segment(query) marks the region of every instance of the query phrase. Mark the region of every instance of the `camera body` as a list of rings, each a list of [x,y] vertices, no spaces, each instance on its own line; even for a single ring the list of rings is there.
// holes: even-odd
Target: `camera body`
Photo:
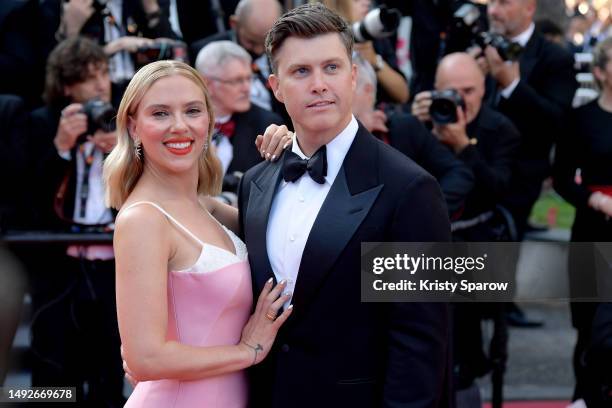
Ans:
[[[396,9],[387,9],[383,4],[380,7],[372,10],[367,14],[363,20],[353,23],[352,28],[353,36],[356,42],[360,43],[391,36],[397,29],[400,23],[401,13]]]
[[[141,47],[134,53],[134,58],[136,67],[139,68],[152,62],[160,60],[168,60],[166,59],[176,60],[184,62],[188,62],[187,51],[187,46],[185,42],[169,39],[157,39],[151,46]]]
[[[105,132],[110,132],[116,130],[116,115],[117,113],[114,107],[109,103],[97,98],[88,100],[84,103],[81,112],[87,116],[87,128],[86,132],[79,136],[76,143],[80,144],[85,142],[88,135],[93,135],[99,128]]]
[[[453,123],[456,123],[458,120],[456,111],[458,107],[465,110],[465,103],[459,92],[454,89],[444,89],[446,90],[435,91],[437,90],[431,91],[431,98],[432,102],[429,109],[429,113],[431,118],[434,123],[442,125]]]
[[[523,47],[519,44],[511,41],[500,34],[487,31],[481,18],[480,10],[473,4],[469,3],[465,3],[453,13],[453,21],[451,30],[449,36],[452,51],[463,51],[471,46],[476,45],[483,49],[489,45],[495,48],[500,56],[505,61],[517,61],[522,53]]]

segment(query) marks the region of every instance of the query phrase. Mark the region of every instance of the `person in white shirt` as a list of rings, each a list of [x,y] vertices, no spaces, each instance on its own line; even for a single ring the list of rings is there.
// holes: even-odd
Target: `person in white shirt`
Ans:
[[[244,175],[239,192],[240,225],[248,247],[255,294],[270,277],[287,283],[288,302],[295,305],[291,320],[281,328],[267,360],[252,370],[251,405],[259,407],[368,407],[379,406],[450,407],[448,338],[450,329],[446,304],[399,303],[395,304],[362,303],[360,297],[360,250],[362,242],[407,241],[448,241],[450,237],[449,221],[439,186],[432,177],[407,157],[372,136],[352,115],[352,99],[356,81],[356,69],[351,60],[353,39],[348,25],[344,20],[321,4],[307,4],[291,10],[278,20],[267,35],[265,47],[273,69],[269,79],[275,97],[285,104],[296,132],[291,149],[277,161],[258,164]]]

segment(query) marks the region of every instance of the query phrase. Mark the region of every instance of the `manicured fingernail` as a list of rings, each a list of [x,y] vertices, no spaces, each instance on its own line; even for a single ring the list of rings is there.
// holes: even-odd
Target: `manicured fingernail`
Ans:
[[[266,153],[266,158],[270,158],[270,153]]]
[[[284,278],[280,283],[281,285],[285,285],[287,282]]]
[[[271,160],[275,161],[274,160],[276,159],[276,155],[272,155]]]
[[[289,142],[287,142],[283,147],[283,149],[285,149],[289,146]]]
[[[266,283],[267,284],[271,284],[273,282],[273,278],[272,277],[268,279]]]
[[[282,296],[291,296],[291,292],[286,291],[286,292],[283,293]]]
[[[287,309],[290,310],[294,309],[293,308],[293,304],[292,304],[290,305],[289,305]]]

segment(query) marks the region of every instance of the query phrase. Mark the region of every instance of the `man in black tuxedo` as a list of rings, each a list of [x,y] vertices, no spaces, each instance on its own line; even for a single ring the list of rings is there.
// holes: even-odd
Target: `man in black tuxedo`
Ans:
[[[275,96],[286,105],[296,131],[295,142],[278,162],[259,164],[245,174],[241,183],[239,204],[241,228],[248,247],[254,290],[258,293],[269,278],[286,281],[294,309],[291,317],[280,331],[268,358],[252,370],[251,402],[254,407],[449,407],[449,319],[447,305],[440,303],[365,303],[360,301],[360,243],[370,241],[446,241],[450,239],[449,223],[439,186],[431,176],[404,155],[375,138],[351,116],[351,101],[357,73],[351,61],[352,35],[346,22],[321,4],[308,4],[294,9],[279,19],[268,34],[265,46],[274,70],[270,80]]]
[[[495,108],[512,120],[521,134],[522,140],[518,155],[518,164],[510,185],[508,197],[505,203],[514,216],[520,238],[523,235],[531,209],[540,194],[542,181],[550,175],[551,167],[549,157],[556,136],[562,128],[566,114],[570,108],[577,85],[574,72],[572,55],[568,51],[544,38],[542,34],[535,30],[533,19],[536,8],[536,0],[493,0],[488,3],[488,14],[491,30],[501,34],[522,45],[524,50],[518,62],[509,64],[503,61],[495,49],[489,45],[484,51],[484,56],[479,59],[481,66],[491,75],[491,102]]]
[[[274,113],[263,109],[251,103],[249,95],[253,75],[251,67],[252,60],[249,54],[237,44],[230,41],[216,41],[207,45],[199,52],[195,66],[207,84],[215,116],[215,134],[212,139],[217,149],[217,155],[221,161],[225,173],[223,190],[237,193],[237,182],[240,176],[250,168],[264,159],[255,145],[256,135],[263,134],[269,124],[283,124],[282,118]]]

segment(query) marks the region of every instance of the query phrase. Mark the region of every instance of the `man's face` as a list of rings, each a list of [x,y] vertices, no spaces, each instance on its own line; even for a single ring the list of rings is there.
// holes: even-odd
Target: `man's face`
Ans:
[[[352,95],[356,85],[356,70],[350,59],[338,33],[330,33],[307,39],[294,37],[287,38],[275,56],[277,73],[270,76],[270,83],[277,99],[284,103],[298,135],[306,136],[317,134],[322,137],[332,137],[340,133],[351,119]]]
[[[593,71],[595,76],[599,82],[603,90],[608,91],[612,90],[612,50],[607,50],[608,61],[604,68],[599,67],[595,67]]]
[[[529,25],[532,21],[535,8],[533,1],[529,0],[490,0],[487,7],[487,11],[491,30],[508,37],[514,37],[522,33]]]
[[[465,103],[466,122],[469,123],[475,119],[481,107],[482,101],[484,94],[484,81],[477,71],[477,66],[473,69],[457,70],[444,70],[437,73],[435,86],[437,90],[454,89],[458,91]]]
[[[98,65],[90,64],[88,68],[89,73],[83,81],[70,85],[64,86],[64,95],[70,99],[73,103],[83,103],[91,99],[96,98],[100,99],[106,102],[110,102],[111,98],[111,83],[109,75],[108,66],[105,62]]]
[[[216,74],[205,76],[208,82],[211,99],[217,116],[223,116],[239,112],[244,112],[250,109],[250,91],[252,75],[252,70],[248,63],[237,59],[229,59],[222,67],[218,67]]]

